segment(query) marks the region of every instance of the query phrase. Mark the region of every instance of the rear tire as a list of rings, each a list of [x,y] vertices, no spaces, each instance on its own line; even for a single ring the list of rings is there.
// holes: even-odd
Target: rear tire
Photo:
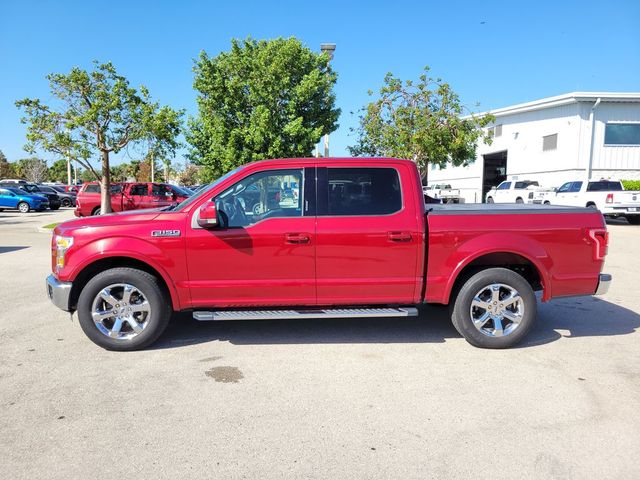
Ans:
[[[519,197],[516,199],[516,203],[519,204],[523,204],[524,202],[522,198]]]
[[[22,213],[28,213],[31,209],[30,205],[26,202],[20,202],[17,206],[18,210]]]
[[[62,207],[63,207],[67,208],[72,206],[72,203],[70,199],[66,198],[65,197],[62,201]]]
[[[91,216],[97,216],[101,214],[101,207],[98,206],[93,209],[91,213]]]
[[[550,201],[544,201],[544,205],[550,205],[551,204]]]
[[[593,202],[589,202],[586,204],[586,208],[593,208],[593,209],[597,208],[596,204]]]
[[[626,216],[626,218],[629,224],[632,225],[640,225],[640,215],[628,215],[630,216]]]
[[[169,322],[172,311],[166,290],[155,276],[143,271],[131,268],[114,268],[102,272],[91,279],[81,291],[78,301],[77,309],[80,326],[89,339],[104,349],[116,351],[130,351],[142,349],[154,343],[165,330]],[[125,293],[126,288],[130,294]]]
[[[532,326],[536,317],[537,301],[532,288],[522,276],[506,268],[491,268],[479,272],[470,277],[461,287],[455,299],[452,312],[452,322],[457,331],[471,344],[480,348],[500,349],[514,346],[524,338]]]

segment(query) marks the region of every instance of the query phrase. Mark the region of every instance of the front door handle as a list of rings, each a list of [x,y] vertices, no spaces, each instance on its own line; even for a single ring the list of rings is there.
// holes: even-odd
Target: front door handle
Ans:
[[[302,233],[288,233],[286,234],[285,235],[285,242],[291,244],[306,244],[310,242],[310,238],[308,234]]]
[[[388,232],[388,239],[393,242],[410,242],[412,239],[411,233],[407,232]]]

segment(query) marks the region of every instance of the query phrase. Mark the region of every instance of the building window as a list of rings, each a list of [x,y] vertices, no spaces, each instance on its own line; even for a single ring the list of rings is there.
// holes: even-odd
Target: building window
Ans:
[[[605,129],[605,145],[640,145],[640,123],[628,124],[617,123],[615,124],[606,124]]]
[[[552,134],[554,135],[543,136],[543,142],[542,149],[543,151],[547,151],[556,150],[557,148],[557,134]]]
[[[492,138],[498,137],[502,136],[502,124],[499,124],[488,128],[487,132],[489,137]]]

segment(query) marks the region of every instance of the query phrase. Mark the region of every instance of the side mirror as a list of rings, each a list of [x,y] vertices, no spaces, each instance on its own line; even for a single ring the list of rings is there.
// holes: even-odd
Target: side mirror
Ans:
[[[208,229],[215,228],[218,224],[218,216],[216,207],[214,202],[208,202],[200,208],[199,213],[198,221],[198,225],[203,228]]]

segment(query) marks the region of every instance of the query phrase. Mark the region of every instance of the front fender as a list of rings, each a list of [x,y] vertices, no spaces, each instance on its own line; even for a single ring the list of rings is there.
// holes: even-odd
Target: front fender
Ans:
[[[119,236],[97,239],[89,242],[69,251],[67,258],[67,266],[59,275],[60,280],[73,281],[85,268],[98,261],[113,258],[131,258],[144,263],[151,267],[161,276],[168,288],[174,310],[180,310],[185,299],[181,299],[176,286],[186,275],[186,266],[184,262],[184,246],[182,238],[164,238],[160,240],[156,239],[154,243],[141,238],[126,236]]]

